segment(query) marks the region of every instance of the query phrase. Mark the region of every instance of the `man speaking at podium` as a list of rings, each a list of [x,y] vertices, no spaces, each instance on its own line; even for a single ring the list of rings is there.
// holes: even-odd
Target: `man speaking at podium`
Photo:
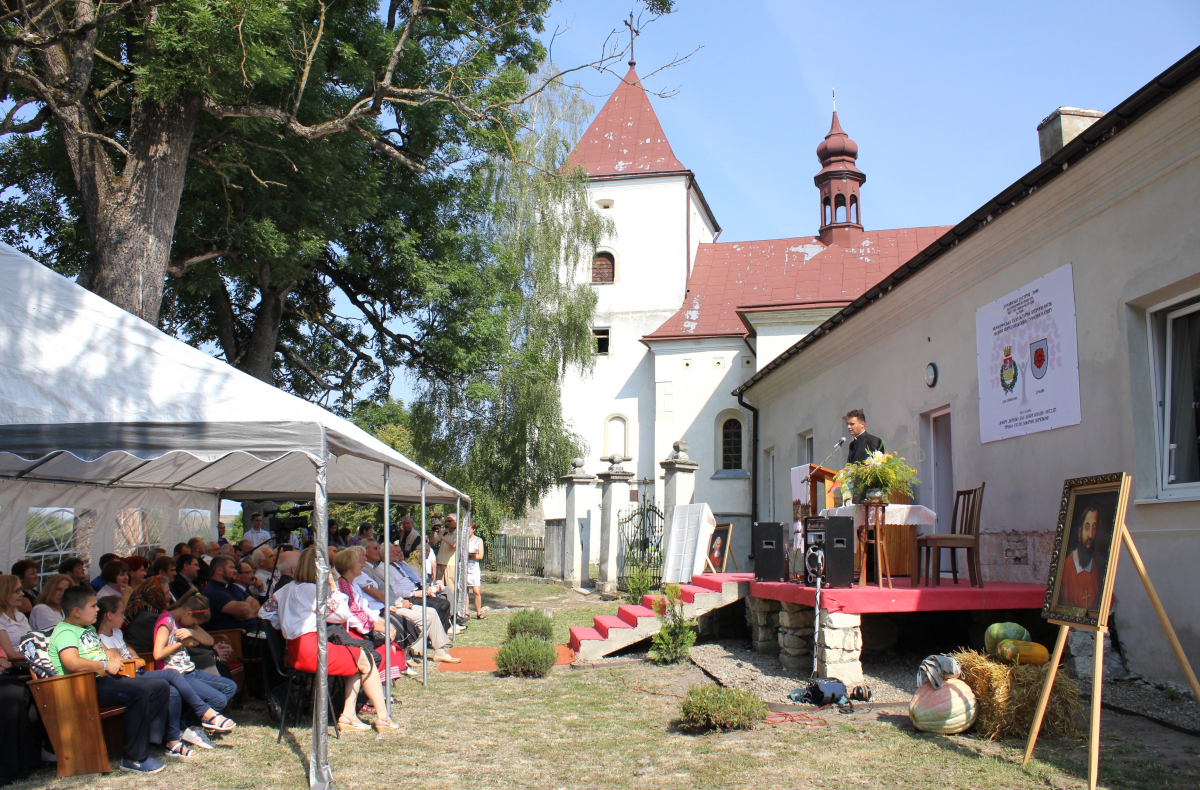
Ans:
[[[854,439],[849,443],[847,461],[849,463],[859,463],[867,460],[868,453],[874,451],[885,452],[883,441],[879,438],[867,432],[866,428],[865,415],[862,409],[853,409],[844,416],[847,430]]]

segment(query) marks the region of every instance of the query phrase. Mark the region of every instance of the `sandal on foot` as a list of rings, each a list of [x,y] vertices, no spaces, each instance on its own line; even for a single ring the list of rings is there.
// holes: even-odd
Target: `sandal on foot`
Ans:
[[[165,749],[164,755],[168,757],[190,758],[195,756],[197,752],[189,747],[185,743],[181,742],[173,746]]]
[[[201,721],[202,725],[204,729],[215,732],[222,733],[226,733],[230,732],[236,727],[236,723],[220,714],[217,714],[207,719]]]
[[[338,724],[339,730],[350,731],[355,731],[362,732],[372,730],[371,726],[360,720],[350,720],[343,716],[338,718]]]
[[[365,714],[374,714],[377,712],[374,707],[371,703],[367,703],[357,710],[360,715]]]
[[[378,716],[374,724],[374,729],[379,733],[400,729],[400,726],[393,721],[388,719],[379,719]]]

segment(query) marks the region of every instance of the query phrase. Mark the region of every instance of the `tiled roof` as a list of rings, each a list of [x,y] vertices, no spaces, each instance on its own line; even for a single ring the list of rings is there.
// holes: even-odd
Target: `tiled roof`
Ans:
[[[568,160],[571,165],[583,165],[590,176],[629,175],[644,173],[659,173],[687,170],[674,155],[633,66],[602,108],[580,140]]]
[[[700,244],[682,308],[645,339],[650,340],[693,337],[746,336],[747,330],[737,314],[739,310],[830,306],[839,308],[849,303],[949,230],[949,226],[863,231],[858,247],[824,246],[816,236],[757,241]]]

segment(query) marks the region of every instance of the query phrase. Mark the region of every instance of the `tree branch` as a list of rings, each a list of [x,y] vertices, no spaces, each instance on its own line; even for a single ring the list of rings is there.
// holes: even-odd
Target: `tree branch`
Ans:
[[[315,38],[306,58],[296,99],[292,111],[293,116],[297,115],[306,86],[310,75],[311,67],[324,31],[326,11],[325,2],[320,2],[319,26]]]
[[[226,249],[215,250],[200,254],[181,260],[169,263],[166,270],[167,274],[176,278],[181,277],[190,268],[210,260],[231,255],[233,251]]]

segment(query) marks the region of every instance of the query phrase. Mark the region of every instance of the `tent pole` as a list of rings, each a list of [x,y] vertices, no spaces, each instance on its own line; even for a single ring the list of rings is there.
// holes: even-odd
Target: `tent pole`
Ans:
[[[327,735],[329,702],[328,697],[327,636],[326,622],[324,614],[329,593],[327,472],[328,457],[325,432],[322,426],[320,460],[315,462],[314,518],[317,574],[316,620],[317,628],[317,669],[314,693],[313,732],[313,743],[309,769],[309,782],[311,790],[329,790],[334,787],[332,772],[328,762]]]
[[[385,633],[388,639],[385,649],[385,676],[384,680],[386,712],[390,722],[392,714],[392,693],[391,670],[391,609],[389,580],[390,570],[390,466],[385,463],[383,471],[383,527],[384,531],[383,584],[383,592]]]
[[[469,620],[470,601],[469,596],[470,591],[467,585],[467,563],[471,562],[469,557],[470,549],[470,539],[468,536],[468,542],[467,547],[468,555],[461,571],[461,576],[464,594],[464,616]],[[469,504],[464,510],[464,522],[466,526],[466,534],[470,537],[471,531],[471,510]]]
[[[456,547],[455,558],[455,571],[452,577],[454,581],[454,588],[452,596],[452,616],[451,627],[449,636],[451,644],[453,645],[458,627],[458,613],[461,590],[458,571],[462,566],[463,557],[458,552]],[[461,546],[463,536],[466,532],[461,521],[461,498],[456,498],[456,508],[455,517],[458,530],[457,541]]]
[[[426,571],[427,561],[426,534],[426,481],[422,478],[421,483],[421,552],[420,569],[422,584],[422,634],[428,634],[427,621],[428,616],[427,601],[427,587],[428,575]],[[422,668],[423,678],[422,682],[424,686],[428,686],[428,672],[429,658],[427,649],[423,654]]]

